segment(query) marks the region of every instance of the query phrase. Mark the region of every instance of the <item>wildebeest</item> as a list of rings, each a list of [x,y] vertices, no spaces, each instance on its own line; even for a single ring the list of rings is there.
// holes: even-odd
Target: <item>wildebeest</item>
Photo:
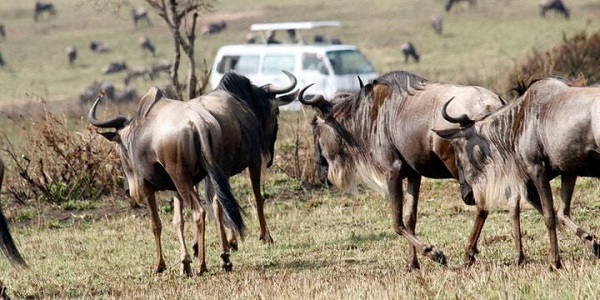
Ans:
[[[6,64],[1,51],[0,52],[0,68],[3,68],[5,65]]]
[[[156,55],[156,50],[155,46],[151,43],[150,39],[146,36],[142,36],[138,38],[138,44],[144,53],[149,52],[154,58]]]
[[[145,80],[152,80],[154,79],[154,75],[152,71],[146,68],[137,66],[133,66],[135,67],[129,68],[127,70],[127,75],[124,80],[124,84],[129,85],[131,81],[137,78],[141,78]]]
[[[133,8],[131,11],[131,16],[133,21],[136,28],[138,27],[138,23],[142,21],[143,20],[145,20],[148,26],[152,26],[152,24],[148,16],[148,11],[144,8]]]
[[[151,67],[151,71],[154,77],[158,77],[161,72],[165,72],[165,73],[169,74],[173,64],[170,60],[161,60],[154,62]]]
[[[4,39],[6,39],[6,29],[4,24],[0,23],[0,36]]]
[[[575,233],[592,252],[596,257],[600,258],[600,243],[590,234],[574,223],[570,216],[570,204],[577,176],[600,177],[600,129],[594,121],[600,117],[600,87],[584,87],[584,80],[570,81],[557,77],[545,77],[540,79],[532,80],[530,84],[521,84],[516,90],[520,93],[520,97],[506,107],[480,120],[473,120],[467,117],[456,117],[444,112],[445,118],[461,125],[461,129],[441,130],[440,134],[453,140],[467,180],[478,180],[482,186],[478,189],[493,189],[527,185],[527,189],[535,192],[528,193],[530,201],[537,210],[543,213],[551,241],[551,262],[555,268],[560,268],[561,264],[556,241],[555,218]],[[550,180],[561,175],[561,204],[555,217]],[[503,182],[505,186],[493,182],[494,178],[488,178],[490,173],[500,173],[507,177],[522,179],[525,183],[514,180]],[[509,172],[499,161],[510,161],[518,166]],[[517,261],[523,261],[523,254],[518,252]],[[488,188],[484,185],[495,185]]]
[[[476,4],[476,0],[447,0],[445,6],[445,11],[448,12],[451,10],[454,5],[459,3],[460,2],[468,2],[470,6],[474,6]]]
[[[408,43],[404,43],[401,47],[402,52],[404,56],[404,62],[407,63],[410,57],[416,62],[418,63],[420,58],[420,57],[416,50],[414,46],[411,42],[406,42]]]
[[[157,251],[156,272],[162,272],[165,268],[160,241],[161,227],[154,195],[159,190],[177,190],[174,223],[178,234],[183,273],[191,274],[190,261],[183,235],[182,203],[192,205],[194,222],[196,226],[196,239],[199,243],[199,273],[206,270],[204,246],[204,212],[194,186],[205,177],[207,209],[214,212],[220,239],[222,267],[228,272],[232,267],[229,257],[230,246],[224,231],[224,225],[242,237],[245,228],[239,206],[232,193],[227,177],[245,169],[249,169],[261,227],[261,238],[270,238],[264,222],[262,211],[264,198],[260,194],[260,174],[262,164],[271,164],[277,129],[277,107],[272,104],[277,98],[283,104],[291,102],[296,95],[276,98],[277,94],[289,93],[295,86],[297,79],[287,72],[293,83],[288,87],[281,89],[268,85],[256,88],[246,77],[233,73],[226,73],[217,88],[210,93],[186,102],[167,99],[159,89],[153,88],[141,99],[138,113],[130,120],[120,116],[107,121],[96,120],[95,112],[100,96],[89,111],[90,124],[100,128],[112,128],[117,131],[101,133],[106,138],[118,144],[130,193],[135,200],[148,202],[152,217],[152,227],[155,237]]]
[[[127,69],[127,65],[126,62],[122,61],[113,61],[115,62],[111,62],[106,66],[104,67],[102,71],[104,75],[111,74],[120,72],[128,70]]]
[[[540,4],[540,13],[542,17],[545,17],[547,12],[550,11],[554,11],[559,14],[563,16],[565,19],[569,19],[569,11],[561,0],[543,0]]]
[[[56,10],[53,4],[49,2],[45,3],[47,2],[36,1],[34,8],[34,15],[33,17],[35,22],[37,22],[39,17],[44,13],[46,13],[51,16],[55,16],[56,14]]]
[[[313,122],[313,129],[317,145],[328,164],[328,178],[335,185],[343,189],[351,187],[356,179],[360,179],[376,190],[390,197],[393,228],[396,233],[405,237],[409,243],[409,257],[407,268],[411,270],[420,268],[415,251],[439,263],[446,263],[445,255],[434,246],[423,243],[415,235],[417,206],[421,180],[423,176],[431,178],[459,178],[455,164],[454,153],[450,143],[434,134],[431,129],[451,125],[440,116],[439,111],[444,102],[451,97],[457,97],[450,109],[454,112],[464,112],[473,117],[488,113],[503,105],[503,101],[494,93],[481,87],[432,82],[411,73],[400,71],[386,74],[361,87],[360,91],[355,94],[339,94],[330,101],[325,100],[323,96],[317,95],[310,99],[302,99],[306,88],[299,92],[299,101],[317,109],[317,115]],[[461,197],[468,204],[474,204],[470,188],[461,182]],[[404,202],[408,210],[406,224],[403,220],[403,206]],[[402,185],[402,179],[407,179],[406,199]]]
[[[2,212],[1,207],[0,208],[0,249],[3,254],[9,261],[13,266],[19,267],[26,268],[27,266],[24,260],[20,254],[13,240],[9,230],[8,224],[5,217]],[[4,163],[0,158],[0,190],[3,182],[4,174]]]
[[[443,28],[443,24],[442,19],[440,16],[434,16],[432,19],[431,23],[434,30],[438,35],[442,35]]]
[[[77,57],[77,50],[75,46],[68,46],[65,51],[67,55],[67,60],[68,58],[69,65],[72,65],[76,59]]]
[[[207,35],[217,34],[226,29],[227,25],[225,21],[221,20],[220,22],[216,22],[210,23],[204,26],[201,31],[202,34]]]
[[[99,41],[91,41],[90,44],[90,49],[92,52],[99,53],[105,53],[109,51],[109,48],[107,44],[103,42]]]
[[[81,105],[89,105],[89,103],[94,101],[101,90],[104,92],[108,99],[113,100],[115,99],[115,92],[116,90],[113,84],[109,82],[93,82],[90,86],[86,87],[79,95],[79,100]]]

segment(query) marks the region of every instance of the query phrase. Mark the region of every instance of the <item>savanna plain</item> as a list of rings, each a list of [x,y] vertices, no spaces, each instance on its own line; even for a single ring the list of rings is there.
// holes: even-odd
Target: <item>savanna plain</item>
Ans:
[[[421,270],[406,272],[408,242],[392,231],[388,199],[361,186],[352,194],[319,185],[314,175],[310,121],[314,112],[308,109],[297,112],[282,112],[274,164],[263,184],[267,202],[265,209],[274,244],[266,246],[258,240],[258,228],[248,176],[244,173],[231,179],[234,192],[247,214],[248,235],[231,257],[234,271],[227,273],[221,270],[215,229],[211,221],[206,227],[208,273],[190,278],[179,275],[179,255],[169,202],[173,194],[159,193],[167,271],[160,275],[152,272],[155,248],[146,207],[131,208],[129,198],[118,192],[99,199],[78,199],[82,204],[66,207],[34,200],[26,204],[17,201],[5,190],[19,180],[14,163],[3,151],[1,155],[8,168],[0,201],[18,248],[30,267],[27,271],[11,268],[6,260],[0,260],[0,280],[11,299],[465,299],[595,299],[600,297],[600,271],[597,260],[572,233],[562,227],[558,234],[564,269],[552,272],[548,263],[548,242],[544,221],[527,203],[522,212],[522,231],[527,260],[523,266],[513,266],[513,244],[510,220],[504,203],[496,203],[483,231],[476,263],[468,269],[462,266],[464,246],[474,219],[474,209],[461,202],[456,181],[424,179],[421,191],[416,235],[441,249],[448,258],[447,267],[420,257]],[[507,97],[509,74],[536,49],[545,52],[577,32],[596,33],[600,28],[600,3],[592,0],[565,0],[572,13],[569,21],[553,14],[540,18],[537,0],[482,0],[472,7],[464,2],[445,13],[443,0],[315,1],[232,0],[214,2],[214,9],[200,16],[200,25],[225,19],[228,29],[217,35],[200,35],[196,42],[196,60],[210,65],[219,45],[243,43],[251,23],[323,20],[340,20],[343,26],[320,32],[358,46],[380,74],[394,70],[406,70],[435,81],[481,85]],[[7,65],[0,70],[0,124],[3,149],[25,154],[41,117],[50,112],[65,122],[73,136],[87,136],[103,144],[102,138],[89,130],[85,116],[90,104],[80,104],[78,93],[95,80],[111,81],[123,89],[123,74],[102,75],[101,68],[111,61],[126,60],[128,64],[146,66],[159,59],[173,58],[172,37],[160,18],[148,7],[153,25],[134,27],[129,15],[131,7],[145,7],[144,1],[102,1],[54,0],[58,15],[33,23],[33,1],[8,0],[0,2],[0,21],[6,26],[7,38],[0,41],[0,50]],[[592,233],[600,233],[600,184],[597,179],[578,179],[572,210],[573,218]],[[399,46],[410,40],[421,54],[421,61],[405,63]],[[157,45],[156,58],[144,53],[138,48],[137,39],[145,34]],[[165,75],[152,81],[138,80],[134,82],[141,95],[152,85],[164,86],[168,81]],[[87,47],[92,40],[104,40],[112,50],[106,54],[92,54]],[[443,35],[435,34],[429,22],[435,14],[444,18]],[[133,115],[135,104],[112,106],[110,112]],[[64,49],[72,45],[79,49],[77,60],[69,66]],[[191,241],[190,216],[187,212],[186,240]],[[559,183],[553,183],[557,204]]]

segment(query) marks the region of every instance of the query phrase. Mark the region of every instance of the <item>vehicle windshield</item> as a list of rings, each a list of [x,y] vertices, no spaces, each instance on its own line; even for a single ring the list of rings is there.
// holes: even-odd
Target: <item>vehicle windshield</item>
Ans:
[[[357,50],[340,50],[336,51],[328,51],[327,56],[336,74],[343,75],[349,74],[366,73],[370,73],[375,72],[374,69],[367,59]]]

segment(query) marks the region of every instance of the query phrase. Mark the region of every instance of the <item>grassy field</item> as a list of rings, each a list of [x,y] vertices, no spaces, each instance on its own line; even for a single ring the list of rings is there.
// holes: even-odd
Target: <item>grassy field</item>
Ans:
[[[186,278],[179,276],[178,249],[170,215],[163,202],[163,245],[168,268],[166,274],[152,275],[154,247],[147,210],[129,208],[128,199],[109,199],[92,210],[57,211],[53,206],[29,207],[34,217],[28,222],[11,224],[18,247],[31,267],[26,273],[10,268],[5,260],[0,260],[0,279],[13,299],[429,299],[594,299],[600,295],[598,262],[566,228],[558,231],[564,269],[558,272],[549,271],[547,235],[541,217],[526,204],[522,219],[527,264],[522,267],[512,266],[513,244],[509,217],[501,204],[491,215],[481,237],[478,262],[470,269],[462,268],[463,247],[472,225],[473,209],[459,201],[457,182],[425,179],[421,192],[417,236],[443,250],[449,260],[447,268],[421,258],[421,271],[405,272],[407,242],[392,231],[388,200],[362,188],[354,195],[341,194],[334,189],[318,189],[301,182],[310,170],[312,142],[308,125],[312,111],[282,114],[275,163],[265,187],[267,220],[276,243],[269,247],[258,242],[258,226],[251,203],[248,178],[238,175],[231,182],[248,215],[249,236],[232,256],[234,272],[227,274],[220,270],[214,226],[207,226],[208,275]],[[199,37],[197,59],[211,61],[219,45],[243,42],[252,22],[323,20],[340,20],[344,26],[323,32],[359,46],[380,73],[400,69],[413,72],[432,80],[483,85],[500,93],[506,89],[507,74],[535,48],[544,51],[561,42],[564,36],[585,30],[592,33],[600,29],[600,4],[593,0],[568,0],[572,17],[568,21],[554,15],[541,19],[536,1],[498,0],[479,1],[475,8],[462,4],[450,13],[443,12],[443,0],[319,1],[231,1],[216,2],[215,11],[202,16],[201,22],[226,20],[229,28],[220,35]],[[77,94],[95,80],[110,80],[122,89],[124,74],[102,75],[101,70],[109,61],[126,60],[130,66],[148,66],[155,60],[172,58],[171,37],[158,16],[151,14],[154,26],[135,29],[128,15],[132,6],[143,6],[143,1],[127,1],[116,11],[114,1],[54,0],[59,16],[34,23],[31,10],[34,2],[12,0],[0,2],[0,20],[7,28],[7,40],[0,40],[0,50],[7,64],[0,72],[0,112],[25,114],[38,110],[42,98],[50,109],[76,117],[89,108],[79,106]],[[591,232],[600,232],[599,184],[595,178],[578,182],[573,208],[573,218]],[[24,137],[16,123],[0,113],[1,134],[18,145]],[[420,63],[404,63],[399,45],[411,40],[423,57]],[[137,39],[145,34],[158,46],[157,58],[144,55],[137,45]],[[108,54],[94,54],[87,48],[92,40],[102,40],[112,48]],[[444,17],[444,35],[437,37],[429,23],[434,14]],[[134,83],[142,94],[152,85],[162,86],[168,82],[165,75],[154,82],[138,80]],[[69,44],[77,47],[80,55],[73,66],[68,66],[65,49]],[[3,209],[9,218],[18,219],[20,207],[6,207],[6,193],[2,195]],[[16,178],[9,166],[6,185]],[[297,132],[301,152],[294,156]],[[122,112],[129,113],[132,107],[122,107]],[[83,131],[75,121],[74,131]],[[162,192],[161,200],[172,196]]]

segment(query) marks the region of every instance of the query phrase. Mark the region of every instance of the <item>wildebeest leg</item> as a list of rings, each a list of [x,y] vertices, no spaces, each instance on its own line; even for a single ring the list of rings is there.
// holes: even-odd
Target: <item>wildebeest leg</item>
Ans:
[[[474,225],[472,229],[471,233],[468,239],[464,257],[464,263],[465,267],[469,267],[474,264],[475,260],[475,255],[479,253],[477,246],[483,227],[488,215],[488,210],[484,208],[477,207],[477,212],[475,218]]]
[[[162,226],[158,212],[155,196],[155,192],[144,184],[142,188],[143,197],[145,198],[150,210],[152,224],[151,228],[153,232],[155,238],[156,250],[156,258],[155,269],[154,269],[156,273],[162,273],[166,269],[166,265],[162,254],[161,237]]]
[[[409,244],[416,248],[419,253],[435,261],[445,265],[446,261],[444,254],[433,246],[422,243],[419,239],[406,228],[403,222],[402,205],[403,207],[403,197],[402,180],[400,176],[400,172],[402,164],[400,161],[395,161],[387,175],[387,181],[391,204],[393,227],[396,233],[402,235],[408,240]],[[408,267],[410,271],[412,266],[410,260]]]
[[[220,257],[222,261],[222,268],[227,272],[232,271],[232,264],[229,259],[230,255],[229,246],[224,226],[222,222],[222,213],[223,215],[222,209],[217,199],[216,194],[213,198],[213,209],[215,220],[220,242],[221,253]]]
[[[250,178],[256,205],[256,209],[260,227],[260,234],[259,238],[264,243],[273,244],[274,242],[267,227],[264,212],[264,201],[265,201],[261,192],[261,170],[260,166],[256,167],[249,167],[249,174]]]
[[[191,276],[191,260],[185,244],[184,231],[184,221],[182,215],[183,206],[182,203],[184,198],[180,194],[174,198],[174,215],[173,222],[176,232],[179,244],[180,255],[181,263],[182,263],[180,273],[182,275]]]
[[[522,236],[520,226],[520,197],[514,197],[510,202],[510,207],[509,211],[512,222],[513,230],[513,237],[515,244],[515,265],[521,265],[524,263],[525,259],[524,253],[522,245]]]
[[[415,174],[408,177],[407,180],[406,206],[408,210],[406,216],[406,222],[409,232],[414,235],[415,233],[417,218],[418,198],[420,190],[421,176]],[[409,255],[408,260],[407,269],[412,270],[420,268],[418,260],[416,254],[416,249],[413,245],[409,245]]]
[[[553,267],[557,269],[561,269],[561,264],[558,245],[556,229],[556,218],[553,203],[550,181],[547,175],[545,174],[543,166],[536,165],[530,170],[531,177],[536,188],[540,196],[542,212],[548,233],[550,245],[550,260]]]
[[[199,276],[208,270],[206,265],[205,256],[205,222],[206,212],[200,203],[200,200],[197,195],[196,190],[194,190],[194,201],[191,203],[193,219],[196,225],[196,245],[197,249],[196,256],[198,259],[199,267],[198,272]]]
[[[596,239],[594,239],[593,235],[580,228],[577,224],[573,222],[570,216],[570,207],[577,176],[561,175],[561,203],[557,212],[557,218],[562,224],[576,233],[576,234],[598,259],[600,256],[600,245]]]

